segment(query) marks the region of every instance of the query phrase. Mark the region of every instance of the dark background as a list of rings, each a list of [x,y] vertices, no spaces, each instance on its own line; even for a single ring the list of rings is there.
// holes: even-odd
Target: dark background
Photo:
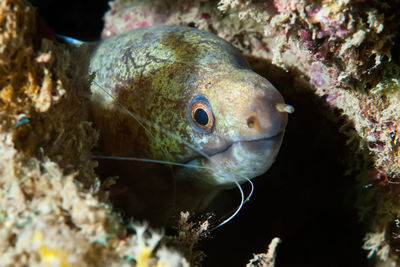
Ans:
[[[37,9],[38,12],[48,25],[53,28],[56,33],[59,34],[71,37],[84,41],[89,41],[98,40],[103,27],[103,22],[102,18],[105,12],[109,9],[107,0],[56,0],[58,1],[50,0],[29,0]]]
[[[316,97],[306,85],[300,87],[294,79],[296,72],[285,72],[262,60],[250,59],[256,70],[266,76],[283,94],[287,102],[295,106],[296,110],[290,117],[285,139],[276,162],[266,175],[255,179],[255,192],[250,202],[246,204],[237,217],[227,224],[212,233],[210,238],[203,241],[199,246],[208,255],[202,265],[207,266],[244,266],[254,253],[264,253],[273,237],[280,237],[284,242],[278,246],[277,267],[286,266],[367,266],[366,252],[361,249],[363,236],[363,227],[358,221],[357,212],[354,207],[356,196],[362,189],[354,183],[354,177],[343,175],[350,152],[345,147],[346,138],[337,132],[341,124],[340,120],[335,124],[326,117],[331,112],[324,100]],[[76,1],[30,0],[32,4],[37,7],[39,13],[56,33],[87,41],[98,40],[104,23],[101,19],[108,8],[108,1],[94,0]],[[239,199],[237,191],[232,191],[230,195],[237,203]]]

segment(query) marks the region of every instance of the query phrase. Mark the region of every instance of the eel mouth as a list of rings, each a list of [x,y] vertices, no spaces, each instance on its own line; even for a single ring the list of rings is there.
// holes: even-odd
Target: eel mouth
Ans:
[[[274,161],[283,139],[284,130],[275,135],[253,139],[236,140],[217,150],[209,151],[202,150],[205,155],[200,155],[185,162],[185,164],[190,166],[177,169],[176,178],[186,179],[191,177],[200,184],[208,186],[212,185],[214,189],[218,187],[224,188],[231,187],[234,181],[242,181],[243,177],[252,178],[258,176],[267,171]]]
[[[250,153],[257,154],[261,154],[265,151],[270,149],[274,147],[276,145],[281,143],[279,142],[283,139],[284,131],[282,131],[273,136],[265,137],[264,137],[253,139],[246,139],[235,141],[226,146],[225,148],[215,153],[209,155],[212,160],[214,156],[215,157],[221,155],[230,153],[233,147],[240,144],[245,149]]]
[[[202,152],[207,155],[211,160],[217,157],[229,154],[234,146],[241,144],[249,153],[260,154],[267,150],[272,148],[280,143],[283,138],[284,131],[279,131],[276,135],[251,139],[245,139],[234,141],[221,148],[207,150]],[[184,162],[186,164],[190,164],[190,163],[200,159],[207,160],[207,158],[201,155],[200,156],[194,157]]]

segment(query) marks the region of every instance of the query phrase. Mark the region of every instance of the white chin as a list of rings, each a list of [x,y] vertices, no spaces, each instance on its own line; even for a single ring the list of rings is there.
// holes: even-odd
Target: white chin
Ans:
[[[190,176],[190,178],[206,186],[231,187],[235,181],[239,182],[244,182],[245,178],[250,179],[265,173],[272,165],[278,153],[283,137],[283,133],[273,138],[254,141],[249,141],[237,142],[233,144],[225,151],[211,156],[211,160],[201,159],[194,160],[189,163],[190,164],[211,168],[207,169],[183,168],[186,170],[180,172],[180,177],[185,176]]]

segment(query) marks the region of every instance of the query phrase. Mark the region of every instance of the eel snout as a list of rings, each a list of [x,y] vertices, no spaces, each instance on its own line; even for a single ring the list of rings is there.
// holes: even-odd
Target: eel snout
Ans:
[[[250,100],[248,106],[241,111],[244,113],[243,125],[242,130],[247,138],[243,138],[245,140],[252,141],[264,139],[269,139],[281,135],[284,131],[287,124],[288,116],[287,114],[292,112],[293,108],[289,105],[285,104],[281,95],[275,88],[271,88],[267,94],[263,96],[257,96]]]

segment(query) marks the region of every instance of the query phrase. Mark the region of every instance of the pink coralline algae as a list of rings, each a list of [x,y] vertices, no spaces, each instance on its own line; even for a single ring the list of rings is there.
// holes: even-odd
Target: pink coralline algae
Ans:
[[[321,64],[320,64],[316,62],[311,67],[312,80],[314,84],[318,87],[323,88],[326,83],[325,79],[323,77],[323,72]]]
[[[113,9],[105,15],[105,26],[102,35],[103,39],[109,38],[120,32],[122,27],[124,31],[149,26],[160,24],[164,23],[168,17],[168,13],[160,7],[154,6],[137,6],[119,9],[117,9],[119,3],[110,3]]]
[[[327,10],[320,7],[312,7],[308,9],[307,14],[310,19],[311,23],[319,25],[320,29],[316,33],[316,38],[320,39],[325,37],[334,38],[338,37],[339,38],[344,38],[348,36],[352,32],[351,25],[348,24],[349,18],[346,16],[350,16],[350,14],[342,13],[343,12],[331,13],[327,12]]]

